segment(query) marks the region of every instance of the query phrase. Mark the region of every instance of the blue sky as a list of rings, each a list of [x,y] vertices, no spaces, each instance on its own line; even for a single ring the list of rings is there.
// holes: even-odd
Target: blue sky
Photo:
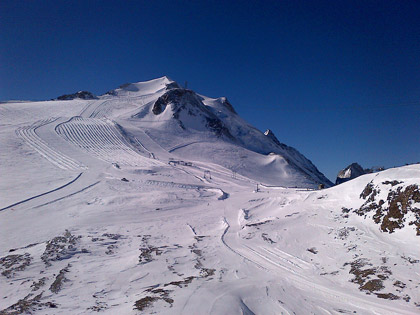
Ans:
[[[380,166],[390,167],[420,161],[420,1],[297,1],[37,1],[1,0],[0,8],[0,100],[15,99],[41,100],[84,89],[99,95],[126,82],[143,81],[166,75],[181,83],[188,81],[189,88],[212,97],[227,96],[239,114],[260,130],[272,129],[280,141],[296,148],[309,158],[327,177],[334,180],[338,171],[352,162],[359,162],[363,167]]]

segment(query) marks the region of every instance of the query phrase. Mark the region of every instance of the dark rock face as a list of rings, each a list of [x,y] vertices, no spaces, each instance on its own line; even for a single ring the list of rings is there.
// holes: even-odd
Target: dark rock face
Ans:
[[[177,82],[173,82],[166,84],[166,89],[168,90],[173,89],[177,89],[181,88]]]
[[[79,92],[71,94],[66,94],[58,97],[57,100],[65,100],[82,99],[86,100],[93,99],[97,99],[97,97],[90,92],[88,91],[79,91]]]
[[[348,166],[344,169],[339,172],[336,179],[336,185],[337,185],[360,176],[366,174],[365,170],[357,163],[352,163],[352,164]]]
[[[394,181],[387,181],[382,183],[382,185],[386,185],[388,192],[386,200],[377,198],[381,191],[378,185],[374,185],[373,182],[368,183],[359,197],[367,201],[358,209],[354,210],[355,213],[361,216],[366,215],[371,212],[375,212],[372,218],[376,224],[380,224],[380,229],[384,232],[392,233],[397,229],[401,229],[407,224],[416,226],[416,235],[420,236],[420,209],[413,205],[420,202],[420,188],[418,185],[400,186],[404,182]]]
[[[171,88],[156,101],[152,108],[153,114],[158,115],[164,112],[167,106],[171,106],[173,118],[177,120],[182,128],[185,128],[184,124],[181,120],[181,113],[185,112],[187,115],[201,117],[205,126],[207,128],[218,136],[226,135],[229,138],[233,138],[228,129],[224,125],[222,121],[214,114],[203,103],[197,94],[191,90],[179,88]]]
[[[171,105],[174,111],[174,115],[182,110],[187,108],[187,106],[194,108],[200,108],[206,110],[205,106],[193,91],[179,88],[173,88],[175,89],[170,89],[164,94],[160,97],[158,99],[153,106],[152,111],[155,115],[161,114],[165,109],[167,105]]]

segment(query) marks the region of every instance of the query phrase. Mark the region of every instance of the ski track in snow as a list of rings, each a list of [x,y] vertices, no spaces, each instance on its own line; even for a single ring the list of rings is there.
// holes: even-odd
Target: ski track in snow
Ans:
[[[157,165],[157,163],[140,155],[131,148],[119,133],[115,126],[106,120],[94,118],[85,118],[78,116],[72,118],[66,122],[59,124],[56,128],[56,132],[68,141],[97,158],[107,162],[130,166],[147,167]]]
[[[68,198],[85,191],[93,187],[99,183],[101,181],[98,181],[85,187],[75,192],[59,198],[53,200],[37,206],[33,208],[39,208],[44,206],[49,205],[62,200]],[[68,185],[67,183],[66,187]],[[57,191],[57,190],[58,189],[54,190]],[[46,193],[42,194],[45,195],[45,194]],[[2,210],[1,208],[0,211]],[[63,188],[62,186],[61,188]]]
[[[48,124],[52,123],[59,118],[51,118],[43,120],[38,121],[33,124],[29,126],[21,127],[16,130],[16,135],[23,140],[32,148],[51,163],[60,168],[66,170],[75,170],[86,169],[86,167],[80,163],[70,158],[58,151],[54,149],[50,146],[38,136],[36,132],[37,128],[41,127]]]
[[[80,173],[78,176],[69,182],[59,187],[43,193],[36,195],[21,201],[17,202],[13,204],[0,209],[0,211],[12,208],[13,207],[17,206],[32,200],[46,195],[57,191],[62,189],[72,184],[76,181],[81,177],[83,173]]]
[[[370,300],[365,296],[358,296],[346,293],[339,290],[335,290],[319,282],[316,277],[311,276],[311,274],[303,271],[302,269],[310,270],[308,263],[297,257],[275,248],[271,250],[261,246],[249,246],[245,244],[241,244],[237,231],[238,227],[233,231],[231,226],[225,217],[223,221],[226,227],[221,237],[222,243],[231,251],[237,255],[269,273],[273,272],[277,274],[281,277],[291,279],[294,285],[302,290],[315,292],[324,296],[324,298],[336,300],[344,304],[352,304],[357,302],[357,305],[362,306],[369,312],[380,314],[413,314],[402,309],[392,307]]]

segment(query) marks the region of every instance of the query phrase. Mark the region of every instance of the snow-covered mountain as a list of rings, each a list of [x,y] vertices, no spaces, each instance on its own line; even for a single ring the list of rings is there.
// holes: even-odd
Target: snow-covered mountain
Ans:
[[[311,190],[319,183],[329,184],[312,164],[296,150],[281,143],[271,131],[263,133],[243,121],[226,98],[209,98],[184,88],[164,77],[156,80],[124,85],[95,99],[78,99],[38,102],[7,102],[0,105],[0,314],[90,314],[100,312],[107,314],[412,314],[419,313],[420,219],[420,165],[412,165],[360,176],[343,184],[321,190]]]
[[[178,84],[166,77],[144,82],[124,85],[120,88],[112,91],[107,94],[119,98],[129,95],[138,99],[141,106],[134,107],[128,112],[121,113],[117,108],[114,113],[112,108],[107,112],[107,116],[113,116],[116,121],[128,121],[133,135],[139,127],[166,150],[181,158],[216,163],[232,171],[262,182],[273,185],[308,187],[316,187],[320,182],[330,187],[332,184],[312,163],[295,149],[279,142],[276,138],[271,135],[267,136],[240,118],[228,100],[224,97],[214,99],[197,94],[193,91],[181,88]]]

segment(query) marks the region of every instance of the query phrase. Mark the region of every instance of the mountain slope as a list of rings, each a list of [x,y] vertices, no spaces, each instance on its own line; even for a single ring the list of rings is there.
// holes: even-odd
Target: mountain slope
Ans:
[[[181,158],[217,163],[231,170],[255,180],[274,185],[306,187],[316,187],[320,182],[329,187],[333,184],[307,159],[295,149],[266,136],[239,117],[233,107],[225,97],[214,99],[197,94],[193,91],[181,88],[177,83],[163,76],[162,78],[142,83],[129,84],[111,93],[117,99],[122,96],[128,95],[139,100],[139,105],[136,112],[134,106],[132,110],[121,115],[116,111],[107,113],[123,125],[130,125],[131,132],[135,135],[137,129],[147,133],[154,141],[158,143],[166,150]],[[261,173],[270,174],[262,177]]]
[[[210,99],[179,87],[166,77],[117,89],[114,95],[107,94],[91,100],[76,99],[64,101],[1,103],[0,161],[0,314],[90,314],[99,312],[109,314],[418,314],[420,302],[418,271],[420,263],[419,220],[420,198],[420,165],[412,165],[364,175],[332,188],[317,190],[260,185],[256,191],[256,183],[279,183],[285,186],[313,187],[316,173],[308,162],[290,147],[284,145],[270,132],[263,134],[240,119],[226,98]]]

